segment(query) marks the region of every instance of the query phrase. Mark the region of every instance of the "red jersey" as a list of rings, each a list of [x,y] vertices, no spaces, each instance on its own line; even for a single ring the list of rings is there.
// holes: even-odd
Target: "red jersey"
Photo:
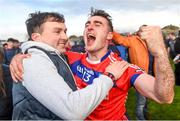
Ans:
[[[87,118],[87,120],[123,120],[126,110],[125,105],[128,93],[128,89],[131,87],[138,76],[144,72],[138,67],[134,65],[131,65],[116,82],[113,87],[110,91],[106,98],[101,103]],[[77,85],[79,88],[83,88],[87,86],[88,85],[93,83],[93,79],[98,77],[104,72],[106,67],[108,66],[110,62],[112,62],[116,60],[121,60],[121,59],[117,54],[110,51],[99,61],[101,62],[94,64],[90,63],[87,59],[87,53],[83,54],[72,52],[68,52],[66,53],[68,57],[69,61],[70,67],[75,77]]]

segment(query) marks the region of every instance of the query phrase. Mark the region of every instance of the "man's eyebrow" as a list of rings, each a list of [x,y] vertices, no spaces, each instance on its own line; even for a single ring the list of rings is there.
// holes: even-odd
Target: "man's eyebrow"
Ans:
[[[102,22],[97,20],[96,20],[94,21],[93,22],[93,23],[97,23],[102,24]],[[90,21],[87,21],[85,24],[85,25],[90,23]]]
[[[90,23],[90,21],[87,21],[85,24],[85,25]]]
[[[61,29],[63,28],[57,27],[53,28],[56,29]]]
[[[97,20],[93,22],[96,23],[102,24],[102,22]]]
[[[59,30],[60,31],[64,29],[60,27],[59,27],[55,27],[54,30]]]

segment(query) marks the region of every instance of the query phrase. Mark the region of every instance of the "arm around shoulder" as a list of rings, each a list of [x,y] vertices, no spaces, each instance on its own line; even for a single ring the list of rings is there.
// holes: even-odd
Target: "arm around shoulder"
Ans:
[[[63,79],[57,72],[56,68],[50,60],[49,62],[49,58],[41,56],[31,55],[33,56],[29,59],[24,59],[23,65],[24,67],[24,76],[23,74],[24,79],[23,84],[32,95],[47,108],[60,117],[64,119],[85,119],[100,103],[105,97],[108,93],[111,88],[112,88],[113,84],[112,80],[108,77],[104,76],[103,75],[96,79],[92,85],[90,85],[83,89],[78,90],[73,92]]]

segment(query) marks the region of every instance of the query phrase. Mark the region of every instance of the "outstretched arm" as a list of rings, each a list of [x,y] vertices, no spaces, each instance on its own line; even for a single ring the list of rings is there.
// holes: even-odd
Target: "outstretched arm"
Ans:
[[[114,41],[118,44],[128,47],[132,44],[129,43],[131,43],[131,39],[128,38],[128,37],[120,35],[119,33],[115,32],[113,32],[113,39],[112,37],[113,41]]]
[[[160,103],[171,103],[173,99],[174,95],[174,83],[175,79],[174,78],[174,74],[169,61],[167,51],[166,51],[160,27],[154,26],[147,26],[145,27],[141,27],[140,30],[141,30],[140,35],[142,39],[144,39],[148,47],[148,49],[154,57],[155,59],[155,79],[152,77],[145,75],[140,76],[137,80],[135,84],[136,89],[140,91],[144,95],[155,100],[156,101]]]

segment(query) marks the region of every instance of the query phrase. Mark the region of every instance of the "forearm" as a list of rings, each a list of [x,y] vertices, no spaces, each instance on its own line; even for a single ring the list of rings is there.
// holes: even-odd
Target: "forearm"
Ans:
[[[65,119],[69,118],[67,119],[84,119],[98,106],[104,99],[112,87],[113,85],[112,80],[108,77],[104,76],[100,76],[100,78],[97,78],[94,80],[92,85],[89,85],[85,88],[75,92],[71,93],[67,99],[68,99],[71,104],[69,104],[66,108],[71,111],[68,111],[72,114],[70,116],[65,117]],[[75,116],[74,118],[71,116]]]
[[[115,43],[125,46],[128,46],[128,42],[127,44],[128,40],[127,42],[128,38],[119,34],[120,33],[113,32],[113,39]]]
[[[155,94],[157,98],[158,98],[161,103],[171,103],[173,99],[174,95],[174,74],[171,66],[169,61],[167,52],[164,47],[163,49],[162,47],[162,53],[157,56],[155,56],[155,76],[156,74],[155,79],[156,79],[155,82]]]
[[[73,92],[70,88],[69,90],[68,85],[66,85],[63,81],[65,80],[58,80],[61,82],[52,84],[53,83],[46,83],[46,80],[43,80],[43,82],[29,83],[31,82],[24,81],[24,85],[31,94],[40,102],[47,108],[55,114],[63,119],[75,119],[79,120],[80,119],[84,119],[98,106],[108,93],[111,88],[112,88],[113,84],[110,78],[105,76],[100,78],[98,78],[95,80],[93,84],[86,87],[86,88]],[[41,86],[36,84],[37,83],[41,84]]]
[[[83,119],[87,117],[98,105],[105,97],[108,93],[111,88],[112,88],[113,84],[112,80],[108,77],[104,76],[100,76],[100,78],[97,78],[92,85],[90,85],[83,89],[73,92],[61,76],[57,73],[56,69],[51,62],[42,58],[38,57],[37,56],[35,60],[33,56],[32,56],[31,60],[24,61],[24,73],[23,77],[24,79],[23,84],[32,95],[47,108],[58,116],[64,119]],[[41,60],[41,62],[40,62],[36,60]],[[34,66],[29,66],[29,65],[33,65]],[[46,65],[43,64],[46,63]]]
[[[154,97],[153,99],[158,99],[156,100],[160,103],[171,103],[173,99],[174,95],[174,76],[173,71],[170,64],[167,52],[165,47],[161,29],[159,26],[142,26],[140,29],[139,34],[142,40],[143,39],[145,41],[148,47],[148,49],[154,57],[155,59],[155,78],[154,82],[148,82],[153,85],[147,85],[151,88],[149,88],[151,95],[155,96]]]

